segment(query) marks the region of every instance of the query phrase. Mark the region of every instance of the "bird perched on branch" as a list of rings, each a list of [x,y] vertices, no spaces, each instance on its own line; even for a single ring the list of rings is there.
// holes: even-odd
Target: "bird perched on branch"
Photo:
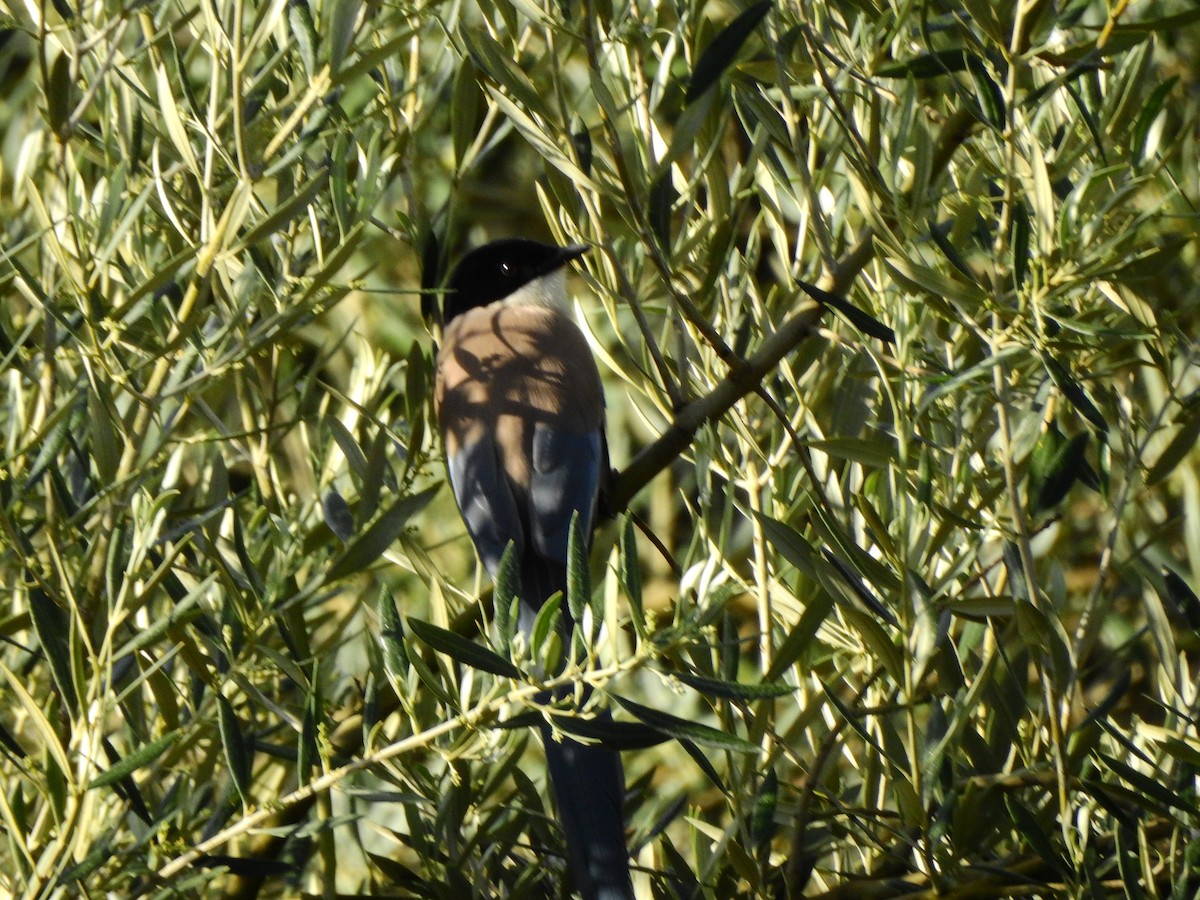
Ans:
[[[518,628],[528,637],[541,605],[567,586],[568,539],[574,515],[579,534],[591,538],[602,481],[608,474],[604,426],[604,399],[598,371],[584,336],[568,315],[564,268],[587,250],[586,246],[558,247],[518,238],[491,242],[470,252],[459,261],[448,282],[443,305],[443,340],[437,363],[437,408],[451,486],[468,532],[486,569],[495,578],[511,541],[519,580]],[[623,815],[624,776],[617,751],[553,737],[549,725],[541,726],[550,779],[567,846],[569,867],[575,885],[586,900],[621,900],[632,897]],[[562,609],[568,639],[574,626],[564,602]]]

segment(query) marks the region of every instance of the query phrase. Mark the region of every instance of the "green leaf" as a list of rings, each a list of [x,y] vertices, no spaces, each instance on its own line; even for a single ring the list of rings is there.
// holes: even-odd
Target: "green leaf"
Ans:
[[[531,652],[537,659],[545,649],[546,643],[557,629],[563,598],[561,592],[556,592],[553,596],[543,603],[542,607],[538,610],[529,636]]]
[[[1175,611],[1178,617],[1182,619],[1190,629],[1200,631],[1200,600],[1181,576],[1167,566],[1163,566],[1162,571],[1164,579],[1167,604],[1167,609]]]
[[[1075,730],[1083,729],[1107,719],[1109,715],[1128,691],[1132,681],[1132,675],[1130,669],[1126,668],[1120,671],[1109,691],[1097,706],[1090,711],[1085,719],[1077,726]]]
[[[1146,486],[1156,485],[1168,476],[1189,453],[1195,449],[1200,433],[1200,400],[1192,400],[1185,407],[1177,422],[1180,426],[1165,448],[1147,472],[1145,478]]]
[[[825,440],[816,440],[809,442],[808,446],[812,449],[818,450],[832,457],[858,463],[868,469],[885,470],[897,465],[896,447],[893,441],[877,437],[873,439],[861,438],[836,438]]]
[[[934,243],[956,270],[972,281],[976,278],[975,274],[962,256],[947,237],[948,233],[953,230],[953,221],[939,224],[930,219],[929,226],[929,236]]]
[[[883,665],[891,676],[899,681],[903,678],[903,658],[900,650],[887,634],[874,616],[851,605],[843,605],[839,607],[842,616],[860,636],[875,662]]]
[[[71,77],[71,56],[65,52],[59,52],[51,66],[49,82],[46,88],[47,116],[53,132],[59,140],[64,142],[70,138],[70,117],[73,110],[75,86]]]
[[[671,224],[672,208],[679,195],[674,186],[671,166],[666,166],[651,186],[649,193],[648,216],[650,228],[661,250],[669,255],[672,244]]]
[[[34,628],[47,659],[54,682],[62,697],[65,707],[73,714],[78,712],[78,695],[76,691],[70,644],[73,618],[59,606],[40,588],[32,588],[29,593],[30,613]]]
[[[777,680],[803,656],[811,645],[820,626],[833,608],[834,600],[826,591],[821,590],[810,596],[803,612],[799,620],[785,639],[776,649],[771,667],[765,675],[764,680],[769,682]]]
[[[619,577],[631,608],[634,627],[641,633],[645,623],[645,617],[643,605],[641,571],[638,559],[635,527],[632,515],[627,513],[622,518],[619,553]]]
[[[106,835],[95,843],[94,847],[82,861],[66,869],[57,877],[57,887],[68,886],[86,877],[107,863],[111,861],[114,855],[114,848],[112,844],[111,835]]]
[[[296,43],[306,72],[310,77],[316,74],[318,68],[317,53],[318,38],[311,11],[306,0],[288,0],[287,7],[289,27]]]
[[[462,60],[456,73],[451,94],[450,119],[452,144],[456,166],[460,169],[467,163],[466,155],[477,136],[479,129],[479,111],[484,102],[478,83],[478,70],[469,57]]]
[[[510,649],[512,640],[515,635],[519,618],[519,575],[514,541],[510,539],[501,558],[494,581],[493,599],[494,637],[497,646],[507,653]]]
[[[97,472],[102,484],[111,485],[115,480],[124,446],[114,422],[116,408],[113,404],[108,384],[103,381],[97,380],[88,394],[88,423],[92,453]]]
[[[917,79],[936,77],[965,70],[968,65],[969,54],[964,48],[954,48],[921,55],[908,60],[890,64],[876,70],[876,76],[884,78],[906,78],[910,76]]]
[[[69,436],[75,432],[80,418],[86,413],[86,397],[82,394],[77,394],[64,402],[60,400],[59,404],[47,418],[45,429],[32,444],[39,446],[38,453],[26,476],[23,492],[31,490],[33,485],[50,466],[55,463]]]
[[[263,219],[255,224],[242,235],[231,253],[253,247],[258,243],[279,233],[292,221],[306,213],[324,189],[329,179],[329,169],[322,168],[302,186],[287,197]]]
[[[301,731],[298,737],[297,750],[297,781],[302,785],[308,782],[319,756],[318,745],[318,716],[321,709],[319,683],[319,661],[314,660],[303,714]]]
[[[756,796],[751,824],[751,838],[757,848],[761,849],[768,846],[777,830],[775,815],[778,804],[778,790],[779,782],[775,767],[768,769]]]
[[[720,750],[744,753],[758,753],[760,748],[746,740],[694,721],[685,720],[666,713],[646,707],[616,695],[612,695],[614,700],[629,713],[647,725],[678,740],[690,740],[697,744]]]
[[[240,724],[231,706],[225,698],[217,694],[219,731],[224,753],[232,781],[243,802],[248,805],[250,801],[250,791],[252,772],[253,748],[245,738]]]
[[[364,570],[388,548],[405,528],[410,518],[426,506],[441,487],[440,483],[417,493],[400,498],[357,538],[348,545],[341,557],[332,564],[326,575],[326,579],[332,582]]]
[[[689,673],[671,672],[674,677],[706,696],[737,700],[758,700],[780,697],[795,691],[796,687],[787,684],[766,682],[755,684],[751,684],[713,679]]]
[[[446,689],[441,679],[425,662],[419,654],[413,654],[409,659],[412,667],[421,683],[444,704],[447,708],[455,710],[459,709],[459,703],[456,697]]]
[[[360,481],[364,479],[367,468],[367,462],[366,457],[355,438],[337,416],[330,416],[325,419],[325,423],[347,462],[351,471]]]
[[[982,59],[970,53],[967,57],[967,66],[972,78],[985,122],[998,131],[1003,131],[1006,123],[1005,102],[1000,88],[991,77]]]
[[[470,667],[502,677],[520,679],[523,675],[516,666],[484,647],[451,631],[416,618],[408,617],[407,623],[410,630],[421,640],[434,649]]]
[[[894,330],[839,296],[797,279],[798,286],[811,297],[823,305],[836,310],[854,326],[867,335],[891,344],[896,343]]]
[[[716,769],[697,745],[691,740],[679,739],[680,745],[717,789],[725,796],[731,796],[730,790],[724,783]]]
[[[755,516],[763,526],[765,536],[772,546],[790,563],[812,581],[817,581],[818,577],[815,563],[816,555],[814,548],[800,533],[790,526],[756,511]]]
[[[1022,288],[1027,278],[1030,266],[1030,223],[1028,211],[1024,203],[1018,200],[1013,203],[1010,240],[1013,278],[1014,288],[1019,292]]]
[[[1052,380],[1077,410],[1082,415],[1103,434],[1107,434],[1108,426],[1102,414],[1064,364],[1046,354],[1043,361]]]
[[[357,514],[357,518],[361,521],[369,520],[378,508],[380,500],[386,487],[394,493],[399,489],[390,464],[392,448],[391,438],[387,430],[381,428],[372,441],[368,449],[366,468],[362,481]],[[414,441],[419,441],[420,437],[416,432],[420,426],[412,432]],[[422,418],[415,421],[423,422]]]
[[[604,746],[616,750],[630,750],[643,749],[660,744],[671,739],[670,736],[642,722],[619,722],[607,717],[584,718],[576,716],[552,713],[551,717],[555,727],[567,734],[599,742]],[[540,720],[540,716],[534,714],[535,719]]]
[[[322,496],[322,513],[325,523],[339,540],[344,544],[348,543],[353,536],[355,523],[353,514],[347,502],[336,490],[331,489]]]
[[[733,60],[744,43],[760,22],[772,8],[771,0],[765,0],[748,8],[720,32],[702,52],[691,74],[685,100],[689,105],[713,85]]]
[[[183,729],[175,729],[143,746],[93,779],[87,786],[88,790],[104,787],[116,783],[156,759],[183,734]]]
[[[1006,800],[1007,809],[1015,827],[1032,850],[1046,863],[1057,872],[1065,876],[1071,871],[1060,854],[1052,844],[1048,835],[1032,812],[1015,797],[1009,796]]]
[[[1179,76],[1171,76],[1153,90],[1147,99],[1138,115],[1131,140],[1131,156],[1135,164],[1145,161],[1147,137],[1155,121],[1162,111],[1167,97],[1177,84],[1179,80]]]
[[[591,136],[588,130],[581,125],[572,129],[572,144],[575,150],[577,163],[580,169],[585,175],[590,176],[594,155]]]
[[[584,609],[588,604],[591,593],[590,574],[588,567],[587,539],[580,524],[579,511],[572,511],[568,535],[567,562],[567,605],[575,627],[579,627],[583,620]]]
[[[389,676],[399,683],[403,683],[408,674],[409,662],[407,651],[404,643],[403,626],[390,589],[383,585],[380,590],[377,602],[377,610],[380,622],[380,640],[382,645],[384,666]]]
[[[669,179],[672,165],[691,151],[697,136],[715,102],[715,94],[705,94],[698,102],[688,105],[679,117],[675,125],[670,144],[665,155],[657,164],[654,185],[659,185],[663,178]],[[658,190],[663,191],[674,190],[671,185],[661,185]]]
[[[352,43],[356,21],[362,0],[333,0],[329,11],[330,45],[330,65],[333,72],[338,74]],[[401,34],[400,38],[411,37]]]
[[[1086,466],[1086,450],[1091,436],[1087,431],[1080,432],[1067,441],[1053,424],[1040,438],[1031,457],[1029,490],[1031,511],[1040,512],[1051,509],[1063,500]]]
[[[1173,790],[1163,783],[1162,773],[1156,773],[1156,777],[1150,777],[1135,769],[1126,763],[1103,752],[1098,752],[1097,756],[1116,774],[1133,788],[1135,792],[1153,800],[1165,808],[1174,808],[1190,816],[1200,815],[1200,810],[1190,801],[1188,796]]]
[[[526,114],[546,115],[546,104],[537,88],[511,57],[510,52],[502,47],[485,29],[477,27],[464,27],[460,33],[468,53],[475,66],[509,94]]]
[[[974,281],[964,282],[956,278],[954,273],[940,271],[905,258],[887,256],[882,260],[892,271],[902,285],[908,285],[915,291],[923,292],[930,301],[949,318],[958,318],[959,312],[952,304],[956,304],[965,312],[972,312],[987,301],[987,295]]]

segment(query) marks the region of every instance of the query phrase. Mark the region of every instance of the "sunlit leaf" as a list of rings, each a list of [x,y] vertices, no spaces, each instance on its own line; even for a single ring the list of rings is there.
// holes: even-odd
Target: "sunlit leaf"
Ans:
[[[484,647],[453,632],[410,616],[407,620],[408,626],[415,636],[431,647],[464,664],[498,676],[516,679],[521,677],[520,671],[511,663]]]

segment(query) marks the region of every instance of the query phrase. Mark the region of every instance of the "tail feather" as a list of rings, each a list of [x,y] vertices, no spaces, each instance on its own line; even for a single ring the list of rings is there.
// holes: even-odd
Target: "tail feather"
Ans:
[[[577,889],[585,900],[632,900],[633,894],[625,836],[623,806],[625,785],[622,762],[619,752],[593,744],[583,744],[566,737],[556,740],[549,725],[541,727],[549,776],[567,848],[569,867]],[[528,634],[543,603],[556,592],[566,589],[566,567],[530,555],[521,565],[522,599],[519,623],[523,632]],[[566,634],[574,627],[564,602],[562,609]],[[536,602],[525,602],[527,598],[536,598]]]
[[[585,745],[566,738],[560,742],[554,739],[548,726],[543,726],[542,735],[550,778],[566,842],[570,867],[577,888],[586,900],[627,900],[633,896],[625,838],[623,809],[624,777],[619,753],[596,745]]]

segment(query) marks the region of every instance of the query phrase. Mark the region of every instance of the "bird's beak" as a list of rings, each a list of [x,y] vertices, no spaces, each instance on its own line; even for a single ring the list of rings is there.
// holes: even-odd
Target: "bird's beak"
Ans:
[[[559,248],[558,253],[553,257],[539,274],[547,274],[565,266],[580,257],[591,249],[590,245],[584,244],[578,244],[565,247]]]

